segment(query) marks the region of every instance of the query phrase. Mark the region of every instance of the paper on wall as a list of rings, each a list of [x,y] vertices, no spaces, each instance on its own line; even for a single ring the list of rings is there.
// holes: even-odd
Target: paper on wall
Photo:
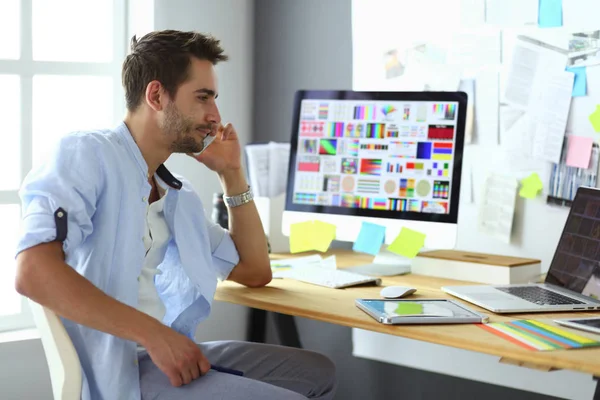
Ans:
[[[474,127],[474,135],[476,143],[485,146],[494,146],[498,144],[499,118],[499,74],[496,68],[482,70],[477,74],[475,86],[475,97],[474,112],[475,116]]]
[[[478,231],[498,239],[505,243],[510,243],[513,222],[514,216],[518,183],[516,179],[500,175],[492,174],[486,180],[484,188],[482,200],[479,208],[478,223]]]
[[[269,172],[268,177],[269,181],[268,188],[268,196],[272,198],[277,196],[286,192],[286,188],[288,175],[288,168],[290,152],[290,143],[283,143],[269,142]]]
[[[255,196],[268,197],[272,198],[286,192],[288,166],[289,162],[290,147],[290,143],[279,143],[271,142],[266,144],[252,144],[245,147],[248,169],[249,180]]]

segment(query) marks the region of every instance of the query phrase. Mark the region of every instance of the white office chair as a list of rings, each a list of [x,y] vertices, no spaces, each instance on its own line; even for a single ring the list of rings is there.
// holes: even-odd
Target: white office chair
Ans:
[[[39,330],[49,370],[53,394],[55,400],[79,400],[81,396],[82,377],[80,363],[77,353],[68,334],[62,322],[54,312],[43,306],[29,299],[28,299],[37,329]]]

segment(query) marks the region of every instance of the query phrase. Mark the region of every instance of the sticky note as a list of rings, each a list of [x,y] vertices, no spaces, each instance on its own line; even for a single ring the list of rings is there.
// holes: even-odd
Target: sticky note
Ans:
[[[532,173],[531,175],[521,181],[521,188],[519,192],[520,196],[527,199],[534,199],[539,193],[543,188],[543,184],[539,177],[538,173]]]
[[[562,6],[562,0],[540,0],[538,5],[539,9],[538,18],[538,27],[545,28],[560,27],[563,25],[562,16],[563,11]]]
[[[568,148],[567,152],[566,165],[574,167],[588,169],[592,150],[593,138],[589,137],[573,136],[568,136]]]
[[[586,67],[569,67],[565,70],[575,74],[574,79],[574,83],[572,91],[572,97],[578,97],[587,95],[587,72]]]
[[[408,258],[414,258],[416,256],[423,246],[425,241],[426,235],[420,232],[404,227],[403,227],[398,235],[392,243],[388,246],[387,250]]]
[[[597,106],[596,110],[589,116],[589,119],[595,131],[600,133],[600,106]]]
[[[296,253],[316,250],[322,252],[326,252],[328,249],[336,234],[336,227],[334,225],[319,221],[308,221],[306,222],[292,224],[290,228],[290,235],[289,240],[291,253]]]
[[[409,302],[400,302],[397,307],[395,311],[396,314],[401,315],[421,315],[423,312],[423,308],[422,304]]]
[[[322,252],[326,252],[336,235],[336,226],[331,224],[320,221],[314,221],[313,226],[313,249]]]
[[[353,246],[353,251],[361,252],[373,255],[377,255],[379,252],[382,244],[384,244],[386,228],[380,225],[366,222],[363,222],[358,236]]]

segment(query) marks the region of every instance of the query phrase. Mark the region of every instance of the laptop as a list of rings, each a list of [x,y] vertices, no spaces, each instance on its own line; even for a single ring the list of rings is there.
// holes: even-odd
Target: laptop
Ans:
[[[445,286],[442,291],[496,313],[546,312],[563,311],[600,310],[600,189],[581,187],[577,192],[544,283],[536,284]]]

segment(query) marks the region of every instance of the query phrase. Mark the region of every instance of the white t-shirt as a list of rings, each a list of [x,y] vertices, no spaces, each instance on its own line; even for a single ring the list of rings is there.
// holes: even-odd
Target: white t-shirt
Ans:
[[[139,278],[139,296],[137,309],[155,318],[162,322],[166,312],[165,306],[159,296],[154,281],[155,275],[160,274],[158,267],[162,262],[164,258],[168,244],[171,238],[171,233],[164,217],[163,210],[166,190],[162,188],[156,179],[160,197],[161,198],[148,206],[143,240],[146,252],[144,263]],[[144,350],[140,345],[137,350]]]

